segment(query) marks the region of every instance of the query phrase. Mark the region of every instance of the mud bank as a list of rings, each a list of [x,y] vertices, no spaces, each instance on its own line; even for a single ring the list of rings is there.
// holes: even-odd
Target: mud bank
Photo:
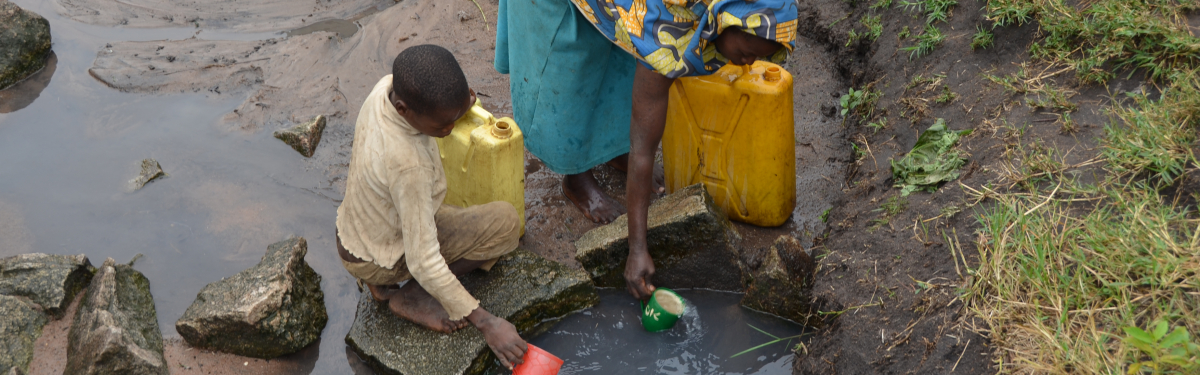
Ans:
[[[288,0],[270,0],[248,1],[228,0],[210,1],[130,0],[57,0],[61,13],[79,22],[105,26],[117,26],[147,28],[164,27],[187,27],[224,29],[247,32],[278,31],[302,27],[315,22],[331,18],[356,20],[377,10],[394,4],[393,0],[361,0],[335,1],[329,0],[300,3]]]

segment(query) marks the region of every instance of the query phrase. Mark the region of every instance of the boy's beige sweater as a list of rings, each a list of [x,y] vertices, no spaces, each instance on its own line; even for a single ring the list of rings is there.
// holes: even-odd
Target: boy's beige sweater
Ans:
[[[356,124],[345,196],[337,211],[336,223],[343,246],[354,256],[391,270],[402,255],[406,266],[416,282],[440,302],[452,320],[462,319],[479,306],[479,302],[469,294],[449,269],[440,251],[434,217],[446,194],[444,172],[435,140],[411,127],[389,102],[388,95],[392,88],[392,75],[387,75],[376,84],[360,111]]]

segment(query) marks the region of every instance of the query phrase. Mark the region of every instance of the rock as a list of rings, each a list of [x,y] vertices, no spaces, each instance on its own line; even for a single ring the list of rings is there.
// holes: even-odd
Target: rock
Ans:
[[[480,374],[488,370],[496,370],[498,363],[479,331],[471,326],[448,335],[431,331],[393,315],[385,304],[374,301],[369,292],[364,290],[360,296],[355,320],[346,338],[347,344],[379,374],[429,375],[450,374]],[[490,272],[477,271],[461,278],[463,285],[489,312],[512,323],[525,339],[540,333],[565,316],[595,304],[599,299],[587,274],[545,259],[526,250],[519,249],[502,257]]]
[[[762,256],[761,262],[755,270],[744,264],[742,266],[747,275],[745,295],[740,303],[745,307],[769,313],[803,324],[814,326],[820,326],[820,319],[811,313],[811,289],[814,278],[815,262],[808,256],[799,240],[789,236],[781,236],[775,242]]]
[[[0,89],[7,87],[40,70],[45,64],[47,55],[51,48],[51,36],[49,23],[46,19],[35,13],[23,9],[7,0],[0,0]]]
[[[306,157],[312,157],[319,142],[326,123],[326,119],[324,115],[318,115],[313,120],[296,126],[289,129],[274,131],[274,137],[278,138]]]
[[[23,254],[0,259],[0,295],[6,295],[26,297],[38,305],[48,314],[55,319],[61,318],[65,310],[74,298],[88,283],[92,277],[92,266],[86,255],[53,255],[34,253],[32,254]]]
[[[653,202],[648,213],[647,247],[655,263],[655,274],[652,281],[655,286],[674,288],[703,288],[728,291],[742,291],[742,276],[737,260],[737,248],[741,238],[723,212],[717,207],[703,185],[697,183]],[[623,215],[612,223],[589,231],[574,243],[577,249],[576,258],[599,287],[626,287],[623,275],[628,247],[627,215]]]
[[[226,279],[209,284],[202,289],[194,302],[176,323],[176,330],[191,346],[258,358],[268,359],[295,352],[318,340],[328,318],[320,285],[321,277],[303,260],[308,250],[305,238],[294,238],[270,245],[266,254],[259,264]]]
[[[48,319],[32,304],[18,297],[0,295],[0,374],[21,374],[27,372],[33,358],[35,343]]]
[[[142,274],[126,264],[117,264],[109,257],[97,271],[79,304],[74,321],[68,334],[66,374],[126,374],[130,375],[151,374],[168,374],[168,368],[163,355],[163,342],[148,281]]]
[[[131,191],[140,189],[141,188],[148,183],[158,178],[168,176],[162,169],[159,163],[154,159],[147,158],[142,160],[141,165],[141,172],[138,177],[137,177],[129,181]]]

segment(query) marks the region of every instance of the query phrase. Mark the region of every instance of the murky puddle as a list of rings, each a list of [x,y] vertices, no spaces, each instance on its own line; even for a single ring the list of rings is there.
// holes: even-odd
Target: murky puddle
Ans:
[[[760,330],[780,338],[787,338],[803,334],[803,327],[774,316],[753,311],[739,306],[741,294],[696,290],[679,291],[689,304],[688,310],[673,329],[657,333],[647,333],[641,325],[638,304],[625,290],[600,289],[601,300],[596,306],[566,318],[529,343],[547,350],[565,361],[561,375],[586,374],[643,374],[778,375],[791,374],[793,356],[791,351],[802,339],[788,339],[733,357],[738,353],[775,340]]]

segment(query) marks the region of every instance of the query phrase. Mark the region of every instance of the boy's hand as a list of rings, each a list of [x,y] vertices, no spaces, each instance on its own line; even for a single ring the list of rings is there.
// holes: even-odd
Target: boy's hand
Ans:
[[[523,357],[527,349],[527,344],[519,335],[511,323],[503,319],[494,316],[482,308],[477,308],[466,318],[481,331],[489,347],[493,351],[504,366],[510,370],[516,365],[523,363]]]

